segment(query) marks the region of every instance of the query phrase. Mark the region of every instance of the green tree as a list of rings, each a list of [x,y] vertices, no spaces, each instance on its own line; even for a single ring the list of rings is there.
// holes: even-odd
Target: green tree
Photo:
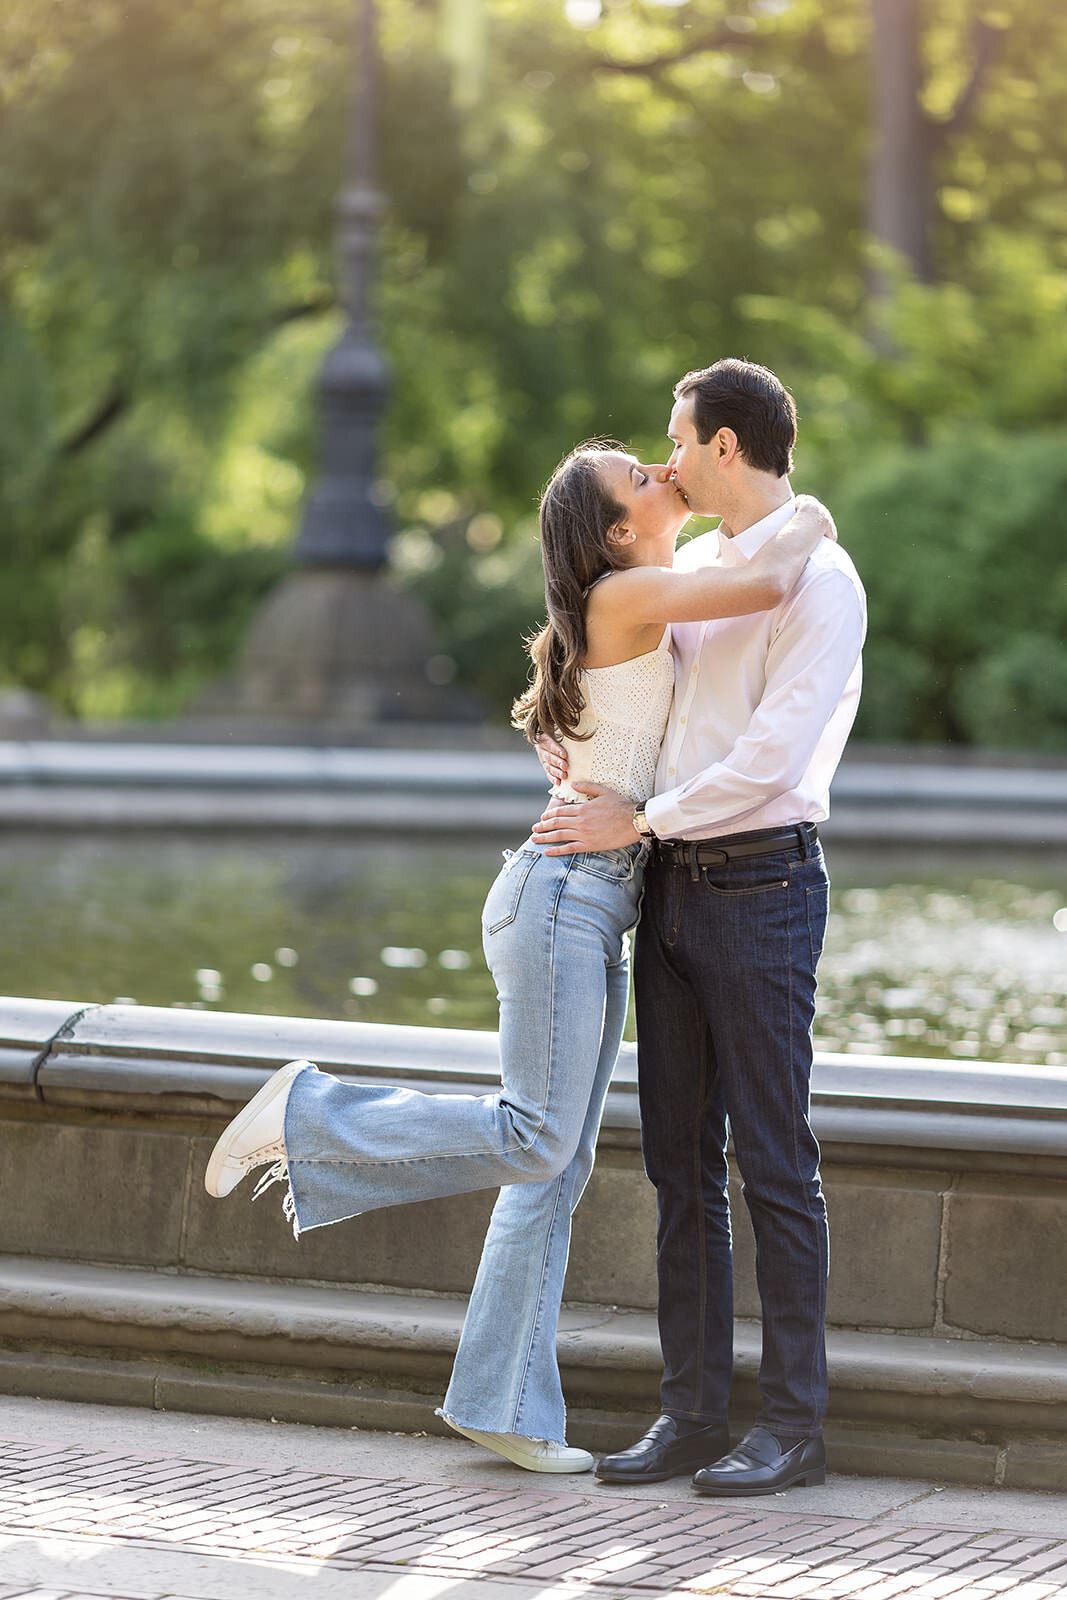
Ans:
[[[202,534],[203,488],[242,373],[271,330],[327,307],[328,208],[318,196],[340,171],[335,145],[339,66],[335,39],[321,32],[291,33],[284,5],[203,0],[176,9],[157,0],[44,7],[16,0],[9,16],[0,76],[5,138],[0,178],[0,441],[4,527],[4,666],[14,678],[50,692],[69,709],[118,710],[140,697],[173,709],[279,565],[269,551],[219,549]]]
[[[884,349],[870,342],[869,174],[874,149],[872,0],[604,0],[596,26],[572,26],[561,0],[487,0],[489,45],[455,98],[437,0],[379,0],[383,26],[383,166],[389,198],[377,308],[395,376],[381,469],[393,486],[399,563],[435,606],[445,646],[503,709],[522,675],[517,636],[541,606],[532,520],[539,484],[578,437],[607,431],[657,455],[674,377],[722,352],[764,359],[793,383],[801,406],[800,482],[851,502],[873,447],[929,448],[935,466],[954,437],[1051,427],[1064,417],[1063,305],[1067,247],[1067,22],[1043,0],[933,0],[906,13],[919,62],[908,113],[935,130],[924,194],[935,283],[888,262]],[[336,328],[332,291],[332,203],[342,177],[353,0],[79,0],[78,5],[9,0],[0,70],[0,512],[0,670],[81,714],[176,710],[232,653],[251,606],[284,565],[314,453],[313,373]],[[998,669],[997,684],[1015,684],[1043,631],[1019,620],[1020,653]],[[961,701],[944,725],[957,737],[977,736]],[[931,730],[902,712],[889,731]]]
[[[1062,751],[1067,740],[1067,570],[1063,552],[1065,496],[1067,492],[1067,439],[1062,431],[1002,436],[979,428],[925,450],[899,449],[886,452],[841,486],[834,504],[844,537],[866,577],[870,600],[870,629],[858,734],[878,739],[956,741]]]

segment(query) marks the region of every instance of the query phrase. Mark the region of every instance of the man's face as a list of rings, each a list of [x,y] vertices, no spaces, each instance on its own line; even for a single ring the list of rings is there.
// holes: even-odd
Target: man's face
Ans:
[[[675,402],[667,432],[674,447],[667,465],[674,475],[675,485],[685,497],[693,514],[706,516],[722,516],[718,467],[720,452],[716,435],[706,446],[699,442],[693,416],[693,401],[691,396],[683,396]]]

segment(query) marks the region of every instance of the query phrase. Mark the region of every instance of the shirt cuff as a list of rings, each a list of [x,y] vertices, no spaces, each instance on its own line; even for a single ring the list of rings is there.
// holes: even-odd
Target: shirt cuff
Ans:
[[[668,838],[675,836],[680,830],[680,813],[672,797],[672,792],[654,796],[645,803],[645,817],[657,837]]]

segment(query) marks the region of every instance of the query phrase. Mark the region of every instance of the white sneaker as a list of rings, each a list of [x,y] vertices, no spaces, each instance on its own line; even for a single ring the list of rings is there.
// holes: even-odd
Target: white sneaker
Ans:
[[[210,1195],[220,1198],[229,1195],[251,1169],[268,1161],[285,1160],[284,1123],[286,1106],[291,1085],[297,1074],[314,1063],[299,1059],[287,1064],[274,1073],[243,1109],[228,1125],[214,1146],[205,1173],[205,1188]]]
[[[579,1473],[591,1470],[594,1464],[594,1457],[587,1451],[562,1444],[532,1438],[515,1433],[487,1432],[466,1428],[445,1417],[446,1423],[457,1432],[529,1471],[548,1473]]]

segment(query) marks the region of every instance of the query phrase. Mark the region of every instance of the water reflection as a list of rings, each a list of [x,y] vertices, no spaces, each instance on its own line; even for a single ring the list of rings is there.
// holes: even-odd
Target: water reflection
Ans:
[[[86,1001],[135,1000],[147,1004],[481,1028],[495,1026],[495,999],[478,943],[478,911],[500,856],[495,844],[291,838],[6,836],[2,844],[0,941],[7,993]],[[1067,861],[1035,856],[978,868],[884,851],[866,855],[839,846],[832,851],[833,913],[820,975],[818,1043],[836,1050],[926,1054],[1067,1065],[1067,892]]]
[[[820,1042],[827,1048],[974,1057],[1067,1065],[1067,943],[1053,921],[1061,896],[1055,891],[1036,891],[1024,884],[983,877],[954,892],[926,884],[893,884],[880,888],[846,888],[835,895],[831,934],[827,942],[819,1017]]]

